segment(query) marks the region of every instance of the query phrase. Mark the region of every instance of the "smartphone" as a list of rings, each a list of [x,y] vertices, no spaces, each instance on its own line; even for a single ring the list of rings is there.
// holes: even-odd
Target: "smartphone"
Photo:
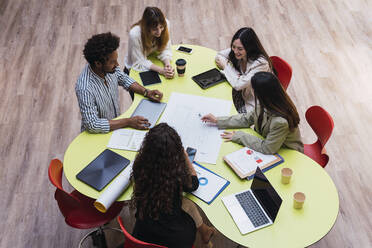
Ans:
[[[193,53],[192,52],[192,48],[188,48],[183,46],[179,46],[177,49],[177,51],[183,52],[189,54]]]
[[[194,160],[196,153],[197,150],[195,148],[187,147],[186,152],[188,155],[190,162],[192,163]]]

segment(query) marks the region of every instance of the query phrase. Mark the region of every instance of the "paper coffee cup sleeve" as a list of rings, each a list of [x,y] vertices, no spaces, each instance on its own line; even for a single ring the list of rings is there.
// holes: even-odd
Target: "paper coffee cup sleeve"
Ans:
[[[105,213],[110,207],[117,199],[126,189],[129,186],[130,182],[130,174],[131,176],[133,162],[131,162],[111,183],[102,193],[99,197],[94,203],[94,206],[101,212]]]

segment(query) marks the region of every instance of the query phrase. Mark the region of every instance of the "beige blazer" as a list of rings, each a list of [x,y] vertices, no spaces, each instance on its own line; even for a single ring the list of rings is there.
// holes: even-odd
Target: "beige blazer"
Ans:
[[[241,131],[236,131],[232,138],[232,141],[253,149],[256,151],[266,154],[275,154],[282,147],[293,149],[302,152],[304,151],[304,146],[301,140],[301,135],[299,129],[295,128],[292,132],[289,129],[288,121],[284,118],[265,112],[264,113],[261,127],[258,126],[258,114],[253,109],[247,113],[226,117],[217,117],[217,125],[219,129],[232,128],[246,128],[254,125],[254,130],[264,137],[264,139],[249,134]]]

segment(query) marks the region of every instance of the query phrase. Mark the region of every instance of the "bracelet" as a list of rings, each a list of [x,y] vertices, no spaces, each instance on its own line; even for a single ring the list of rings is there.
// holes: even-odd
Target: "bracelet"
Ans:
[[[146,88],[143,95],[144,95],[145,98],[148,94],[148,90]]]

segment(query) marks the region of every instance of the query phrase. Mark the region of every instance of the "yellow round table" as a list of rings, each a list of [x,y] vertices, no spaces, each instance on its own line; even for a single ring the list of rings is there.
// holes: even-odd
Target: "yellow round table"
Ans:
[[[186,195],[197,204],[204,212],[212,224],[223,234],[230,239],[242,245],[252,247],[304,247],[314,243],[326,235],[336,221],[339,207],[339,202],[337,190],[332,180],[323,168],[303,154],[293,150],[282,149],[278,152],[284,159],[284,163],[264,173],[283,199],[282,204],[274,224],[246,235],[241,235],[236,225],[221,201],[221,197],[235,193],[249,188],[252,181],[242,180],[223,161],[223,156],[239,149],[242,146],[229,142],[223,142],[216,165],[201,164],[230,181],[230,185],[209,205],[190,194]],[[191,77],[207,70],[215,67],[214,58],[216,52],[210,49],[193,45],[184,45],[193,48],[193,53],[189,55],[174,51],[179,46],[173,46],[173,56],[172,67],[178,58],[183,58],[187,61],[185,77],[178,77],[168,80],[161,76],[162,83],[148,86],[149,89],[158,89],[164,93],[162,101],[167,102],[172,92],[177,92],[231,100],[231,88],[227,81],[203,91],[197,84],[192,81]],[[74,188],[85,195],[97,199],[101,193],[80,181],[76,179],[76,174],[79,172],[106,148],[112,133],[104,134],[90,134],[84,131],[72,141],[65,153],[64,160],[64,172],[67,179]],[[299,210],[293,209],[293,194],[298,191],[305,192],[306,200],[303,208]],[[290,167],[294,172],[290,184],[284,186],[280,181],[280,170],[284,167]],[[136,95],[134,102],[128,110],[120,117],[129,117],[143,96]],[[136,152],[117,150],[113,150],[131,160],[135,158]],[[129,187],[120,197],[119,201],[130,199],[133,187]],[[141,83],[138,73],[132,70],[130,74],[137,82]],[[161,62],[151,57],[155,64],[161,65]],[[256,135],[254,131],[250,129],[244,130]],[[231,114],[236,114],[236,109],[232,108]]]

